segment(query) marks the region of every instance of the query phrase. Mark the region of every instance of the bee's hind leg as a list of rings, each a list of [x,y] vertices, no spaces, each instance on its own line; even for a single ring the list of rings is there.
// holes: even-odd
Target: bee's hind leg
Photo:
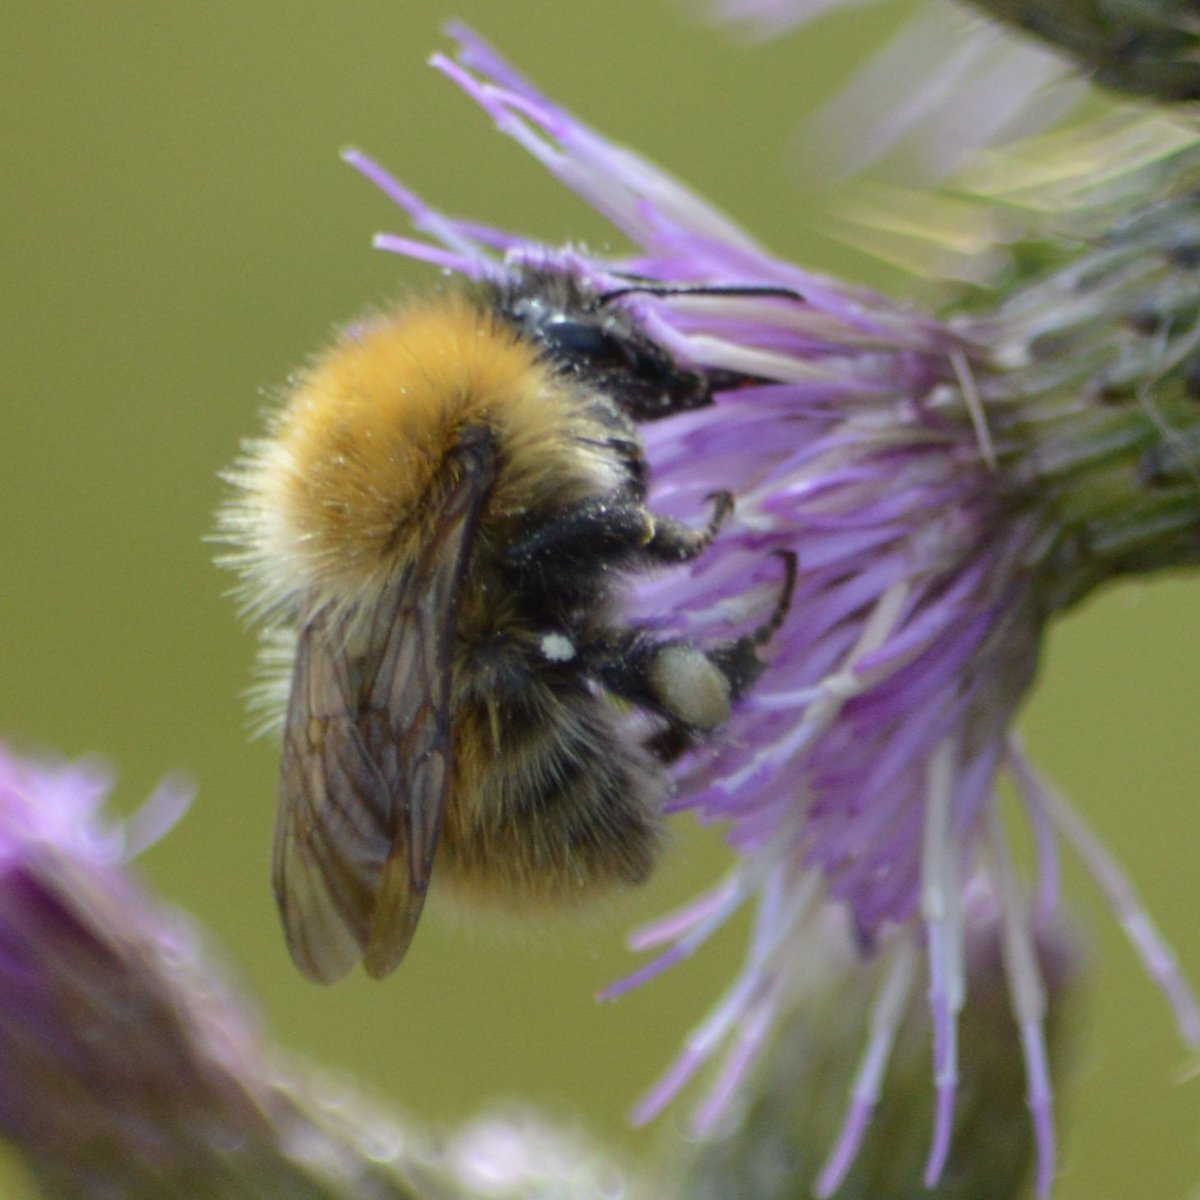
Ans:
[[[689,641],[677,638],[657,639],[643,629],[629,628],[614,631],[586,653],[587,667],[603,685],[613,693],[663,716],[669,724],[647,742],[647,747],[664,763],[678,758],[701,735],[717,728],[728,719],[731,704],[743,696],[767,667],[757,652],[780,629],[790,607],[797,577],[797,558],[792,551],[777,551],[787,571],[781,593],[769,617],[751,632],[703,650]]]

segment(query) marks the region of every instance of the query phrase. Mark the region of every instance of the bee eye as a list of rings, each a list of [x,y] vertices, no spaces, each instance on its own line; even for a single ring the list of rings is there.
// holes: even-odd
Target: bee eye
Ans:
[[[620,339],[611,335],[595,323],[562,318],[544,322],[539,333],[550,355],[568,362],[584,358],[592,365],[605,366],[627,366],[630,361],[630,355]]]

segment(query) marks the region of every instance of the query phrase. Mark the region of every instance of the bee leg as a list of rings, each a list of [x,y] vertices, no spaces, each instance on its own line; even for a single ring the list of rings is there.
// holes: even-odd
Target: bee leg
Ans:
[[[681,726],[669,724],[645,741],[643,745],[659,762],[668,765],[676,761],[696,743],[696,733]]]
[[[675,761],[705,733],[717,728],[729,718],[731,704],[763,670],[748,637],[722,645],[707,653],[681,639],[655,640],[641,630],[625,630],[615,634],[604,657],[592,658],[588,665],[595,677],[611,692],[662,716],[667,724],[644,742],[646,749],[662,763]]]
[[[504,553],[504,565],[516,578],[543,586],[552,581],[577,577],[581,571],[590,571],[597,562],[610,562],[625,553],[633,556],[653,538],[656,524],[641,503],[624,499],[593,501],[565,511],[551,521],[538,524],[527,533],[519,534]]]
[[[785,568],[784,584],[772,613],[763,623],[746,635],[717,645],[708,651],[707,657],[723,674],[729,682],[732,700],[738,700],[760,676],[767,665],[758,657],[758,649],[766,644],[780,629],[791,606],[798,573],[798,561],[795,552],[788,550],[779,550],[772,553],[783,561]]]
[[[717,491],[706,498],[714,502],[713,514],[704,529],[696,530],[677,520],[666,517],[653,517],[653,535],[643,549],[645,554],[652,561],[665,564],[691,561],[700,555],[713,540],[734,508],[734,497],[730,491]]]
[[[705,730],[717,727],[728,717],[732,688],[722,666],[689,641],[678,638],[657,639],[643,629],[627,628],[612,631],[581,651],[585,668],[609,691],[688,729]]]
[[[518,535],[505,552],[504,562],[509,571],[519,579],[542,587],[575,579],[601,561],[613,562],[624,554],[656,563],[681,563],[698,557],[716,535],[735,506],[732,493],[722,490],[708,497],[714,502],[714,512],[706,526],[698,531],[675,519],[651,515],[640,500],[610,497],[592,501],[561,513],[552,521],[539,524],[526,533]]]
[[[588,667],[608,690],[665,717],[669,725],[649,740],[646,747],[662,761],[670,762],[679,757],[701,733],[717,728],[728,719],[731,704],[745,694],[766,668],[757,651],[779,630],[790,608],[797,576],[797,557],[792,551],[778,551],[786,570],[783,589],[772,613],[762,624],[747,634],[704,651],[682,639],[655,639],[643,630],[632,628],[613,632],[584,656]]]
[[[773,556],[778,558],[783,562],[785,570],[784,585],[772,615],[749,635],[755,645],[761,646],[767,643],[781,628],[791,607],[798,575],[798,557],[794,551],[780,549],[772,552]]]

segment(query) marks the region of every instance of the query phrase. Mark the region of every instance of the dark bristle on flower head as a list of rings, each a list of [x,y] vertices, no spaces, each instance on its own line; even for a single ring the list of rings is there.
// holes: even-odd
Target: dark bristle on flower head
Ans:
[[[1181,310],[1200,295],[1164,250],[1170,223],[1160,208],[1126,224],[1088,257],[1029,280],[968,316],[938,318],[781,262],[675,179],[591,130],[541,94],[469,30],[453,28],[457,52],[432,61],[547,169],[613,223],[635,248],[625,257],[603,258],[576,247],[561,249],[437,212],[356,149],[345,158],[403,209],[422,238],[380,234],[377,246],[495,286],[533,270],[613,302],[660,352],[709,381],[713,402],[642,424],[656,509],[694,518],[717,487],[736,494],[736,518],[696,563],[641,584],[628,605],[638,621],[707,642],[753,626],[770,607],[778,584],[774,552],[794,552],[800,570],[789,614],[770,645],[769,665],[722,733],[680,761],[674,807],[723,826],[738,859],[729,876],[691,905],[634,935],[636,949],[661,951],[649,965],[604,993],[611,998],[692,954],[744,903],[756,905],[744,966],[636,1116],[648,1120],[725,1049],[709,1095],[693,1115],[697,1131],[716,1129],[790,1001],[792,969],[829,907],[847,915],[861,958],[883,973],[865,1070],[878,1083],[904,1007],[883,1002],[916,950],[930,1005],[936,1102],[924,1181],[936,1185],[953,1147],[960,1014],[968,998],[966,889],[981,879],[993,897],[1037,1153],[1037,1191],[1048,1194],[1054,1169],[1054,1128],[1038,930],[1058,907],[1056,845],[1067,841],[1091,869],[1174,1008],[1185,1039],[1200,1045],[1200,1011],[1175,962],[1114,863],[1079,818],[1036,774],[1012,735],[1014,717],[1035,676],[1045,623],[1111,578],[1197,562],[1200,518],[1192,453],[1200,418],[1187,386],[1189,323],[1146,403],[1147,337],[1133,317],[1151,294]],[[1013,782],[1037,845],[1036,886],[1029,896],[1010,855],[997,792],[1002,776]],[[849,1170],[873,1092],[860,1088],[817,1192],[832,1195]],[[1148,480],[1138,473],[1166,427],[1173,431]],[[1172,160],[1181,181],[1200,153],[1189,141]],[[1177,205],[1195,204],[1181,185]]]

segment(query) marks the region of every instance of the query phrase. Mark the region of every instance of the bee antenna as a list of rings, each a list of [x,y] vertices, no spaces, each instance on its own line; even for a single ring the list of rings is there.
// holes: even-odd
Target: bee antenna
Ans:
[[[625,287],[601,294],[597,297],[597,303],[602,305],[631,294],[646,294],[665,297],[682,296],[762,297],[785,299],[804,304],[806,298],[802,293],[786,287],[745,285],[676,285],[640,284]]]

